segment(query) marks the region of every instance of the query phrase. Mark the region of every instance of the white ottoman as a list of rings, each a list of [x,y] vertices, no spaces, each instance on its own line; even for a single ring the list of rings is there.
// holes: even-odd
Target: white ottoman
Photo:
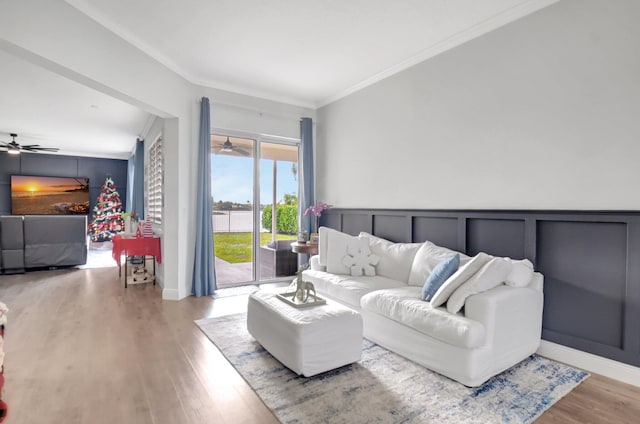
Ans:
[[[298,374],[308,377],[352,363],[360,360],[362,351],[362,318],[358,312],[332,301],[328,300],[326,305],[322,305],[298,309],[277,298],[276,293],[260,290],[249,296],[247,318],[247,327],[250,334],[270,353],[283,364]]]

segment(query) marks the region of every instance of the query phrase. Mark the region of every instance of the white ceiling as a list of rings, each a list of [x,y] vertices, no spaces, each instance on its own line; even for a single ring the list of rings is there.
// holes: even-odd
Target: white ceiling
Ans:
[[[369,82],[375,81],[552,3],[557,0],[240,0],[187,0],[175,1],[139,0],[65,0],[70,4],[194,83],[314,108],[354,91]]]
[[[131,152],[137,136],[141,134],[151,115],[128,104],[25,61],[0,50],[0,114],[0,141],[12,141],[8,133],[18,133],[16,140],[19,144],[39,144],[44,147],[60,147],[60,154],[71,155],[87,155],[99,157],[127,158]]]
[[[212,87],[313,108],[321,106],[557,1],[552,0],[182,0],[65,0],[71,5],[195,84]],[[60,147],[61,153],[125,158],[132,149],[136,137],[149,122],[150,116],[137,108],[32,65],[0,51],[0,93],[0,140],[8,141],[8,132],[17,132],[21,143]]]

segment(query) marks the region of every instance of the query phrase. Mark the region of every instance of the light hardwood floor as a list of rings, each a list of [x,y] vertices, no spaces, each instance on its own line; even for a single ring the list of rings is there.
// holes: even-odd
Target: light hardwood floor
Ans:
[[[278,423],[276,419],[233,368],[194,324],[193,320],[246,310],[246,296],[218,299],[190,297],[178,302],[161,300],[161,289],[150,284],[131,286],[125,290],[118,281],[117,268],[43,271],[13,276],[0,276],[0,300],[10,307],[5,344],[5,371],[6,381],[3,398],[9,405],[8,423],[22,424],[125,423],[168,423],[172,424],[209,423]],[[640,423],[640,389],[594,375],[545,413],[536,423]]]

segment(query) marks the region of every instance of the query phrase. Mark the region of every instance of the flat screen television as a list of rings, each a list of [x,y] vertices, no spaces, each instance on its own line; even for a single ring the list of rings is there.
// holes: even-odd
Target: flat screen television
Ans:
[[[89,178],[52,177],[13,175],[11,179],[11,204],[12,214],[17,215],[59,214],[64,215],[72,214],[77,215],[89,215]]]

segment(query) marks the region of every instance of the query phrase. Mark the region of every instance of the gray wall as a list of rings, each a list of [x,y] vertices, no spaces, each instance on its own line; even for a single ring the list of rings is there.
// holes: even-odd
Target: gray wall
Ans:
[[[98,195],[107,175],[111,175],[114,181],[123,204],[123,211],[126,205],[127,169],[127,161],[123,160],[55,155],[22,153],[14,157],[4,152],[0,152],[0,215],[6,215],[11,214],[11,194],[10,189],[11,175],[28,175],[89,178],[90,200],[91,213]]]
[[[340,207],[375,207],[379,208],[639,210],[640,159],[640,48],[639,1],[564,0],[451,50],[320,109],[317,116],[317,198]]]

